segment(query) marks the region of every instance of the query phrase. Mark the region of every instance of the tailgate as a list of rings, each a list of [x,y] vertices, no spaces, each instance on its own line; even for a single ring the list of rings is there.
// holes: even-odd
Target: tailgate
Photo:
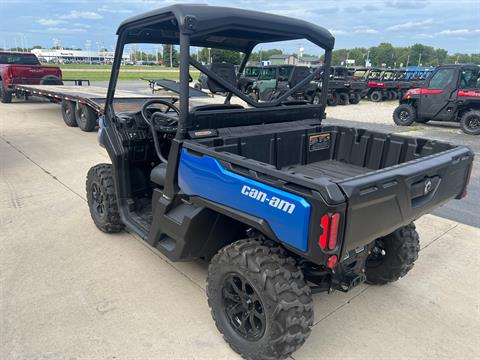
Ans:
[[[21,65],[16,65],[11,67],[12,75],[15,84],[39,84],[40,80],[44,77],[48,75],[53,75],[59,77],[61,77],[60,73],[58,68],[53,67],[49,67]]]
[[[399,227],[407,224],[424,214],[430,212],[452,198],[461,198],[464,193],[468,180],[473,160],[473,153],[466,147],[461,146],[447,151],[383,169],[370,172],[338,183],[348,198],[348,203],[343,251],[349,251],[369,243],[375,239],[390,233]]]

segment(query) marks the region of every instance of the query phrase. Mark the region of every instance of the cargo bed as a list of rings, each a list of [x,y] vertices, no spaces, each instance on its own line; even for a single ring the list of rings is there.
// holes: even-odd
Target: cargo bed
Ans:
[[[229,170],[284,189],[306,197],[317,192],[328,206],[346,205],[344,251],[349,251],[369,243],[376,238],[390,233],[401,226],[406,225],[452,198],[462,198],[467,185],[473,157],[471,150],[465,147],[437,141],[346,127],[316,125],[307,120],[294,123],[285,123],[273,125],[261,125],[219,129],[217,137],[186,142],[185,147],[216,158]]]

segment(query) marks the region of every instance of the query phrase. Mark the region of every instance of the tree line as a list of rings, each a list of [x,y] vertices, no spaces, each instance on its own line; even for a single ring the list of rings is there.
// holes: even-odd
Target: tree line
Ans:
[[[472,54],[459,53],[449,54],[447,50],[426,45],[421,44],[417,44],[407,47],[395,47],[390,43],[380,43],[379,45],[367,48],[363,47],[359,47],[348,49],[337,49],[332,52],[332,65],[344,65],[348,64],[347,60],[354,61],[355,66],[364,66],[367,61],[374,67],[387,67],[391,68],[404,66],[433,66],[451,63],[469,63],[480,64],[480,53]],[[201,63],[222,62],[233,63],[231,64],[239,65],[243,57],[242,53],[236,51],[217,49],[212,49],[202,48],[191,54]],[[179,55],[177,47],[167,44],[163,46],[163,50],[157,54],[147,53],[140,50],[131,55],[132,59],[139,60],[147,60],[152,61],[161,60],[165,66],[178,66],[179,60]],[[268,50],[260,50],[252,53],[250,57],[250,62],[259,62],[263,60],[268,60],[270,56],[285,53],[280,49],[270,49]],[[15,49],[9,49],[19,51],[22,49],[19,48]],[[40,48],[40,46],[36,46],[32,48]],[[323,61],[323,55],[319,58]]]
[[[447,50],[421,44],[417,44],[407,47],[395,47],[389,43],[382,43],[377,46],[366,48],[340,49],[332,51],[332,64],[337,65],[347,64],[346,60],[354,60],[356,66],[363,66],[368,59],[372,66],[379,67],[385,66],[391,68],[403,66],[432,66],[455,63],[471,63],[480,64],[480,53],[476,54],[468,54],[460,53],[448,54]]]

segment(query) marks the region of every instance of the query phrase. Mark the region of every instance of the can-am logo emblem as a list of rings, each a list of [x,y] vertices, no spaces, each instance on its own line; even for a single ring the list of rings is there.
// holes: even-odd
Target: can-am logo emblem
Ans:
[[[425,184],[424,191],[424,195],[428,194],[431,190],[432,188],[432,184],[431,180],[427,180]]]
[[[246,185],[244,185],[241,190],[242,194],[260,202],[265,203],[273,207],[285,212],[289,214],[293,213],[295,209],[295,204],[294,204],[273,196],[269,198],[267,193],[263,192],[259,190]]]

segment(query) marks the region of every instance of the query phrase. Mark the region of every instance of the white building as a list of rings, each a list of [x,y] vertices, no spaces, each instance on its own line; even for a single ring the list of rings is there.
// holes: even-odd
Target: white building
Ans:
[[[105,63],[112,63],[114,58],[114,52],[104,51],[93,51],[75,50],[53,49],[32,49],[31,52],[35,54],[41,62],[66,63],[89,63],[93,62],[98,63],[98,62]],[[124,61],[129,60],[129,55],[124,53],[122,57]]]

